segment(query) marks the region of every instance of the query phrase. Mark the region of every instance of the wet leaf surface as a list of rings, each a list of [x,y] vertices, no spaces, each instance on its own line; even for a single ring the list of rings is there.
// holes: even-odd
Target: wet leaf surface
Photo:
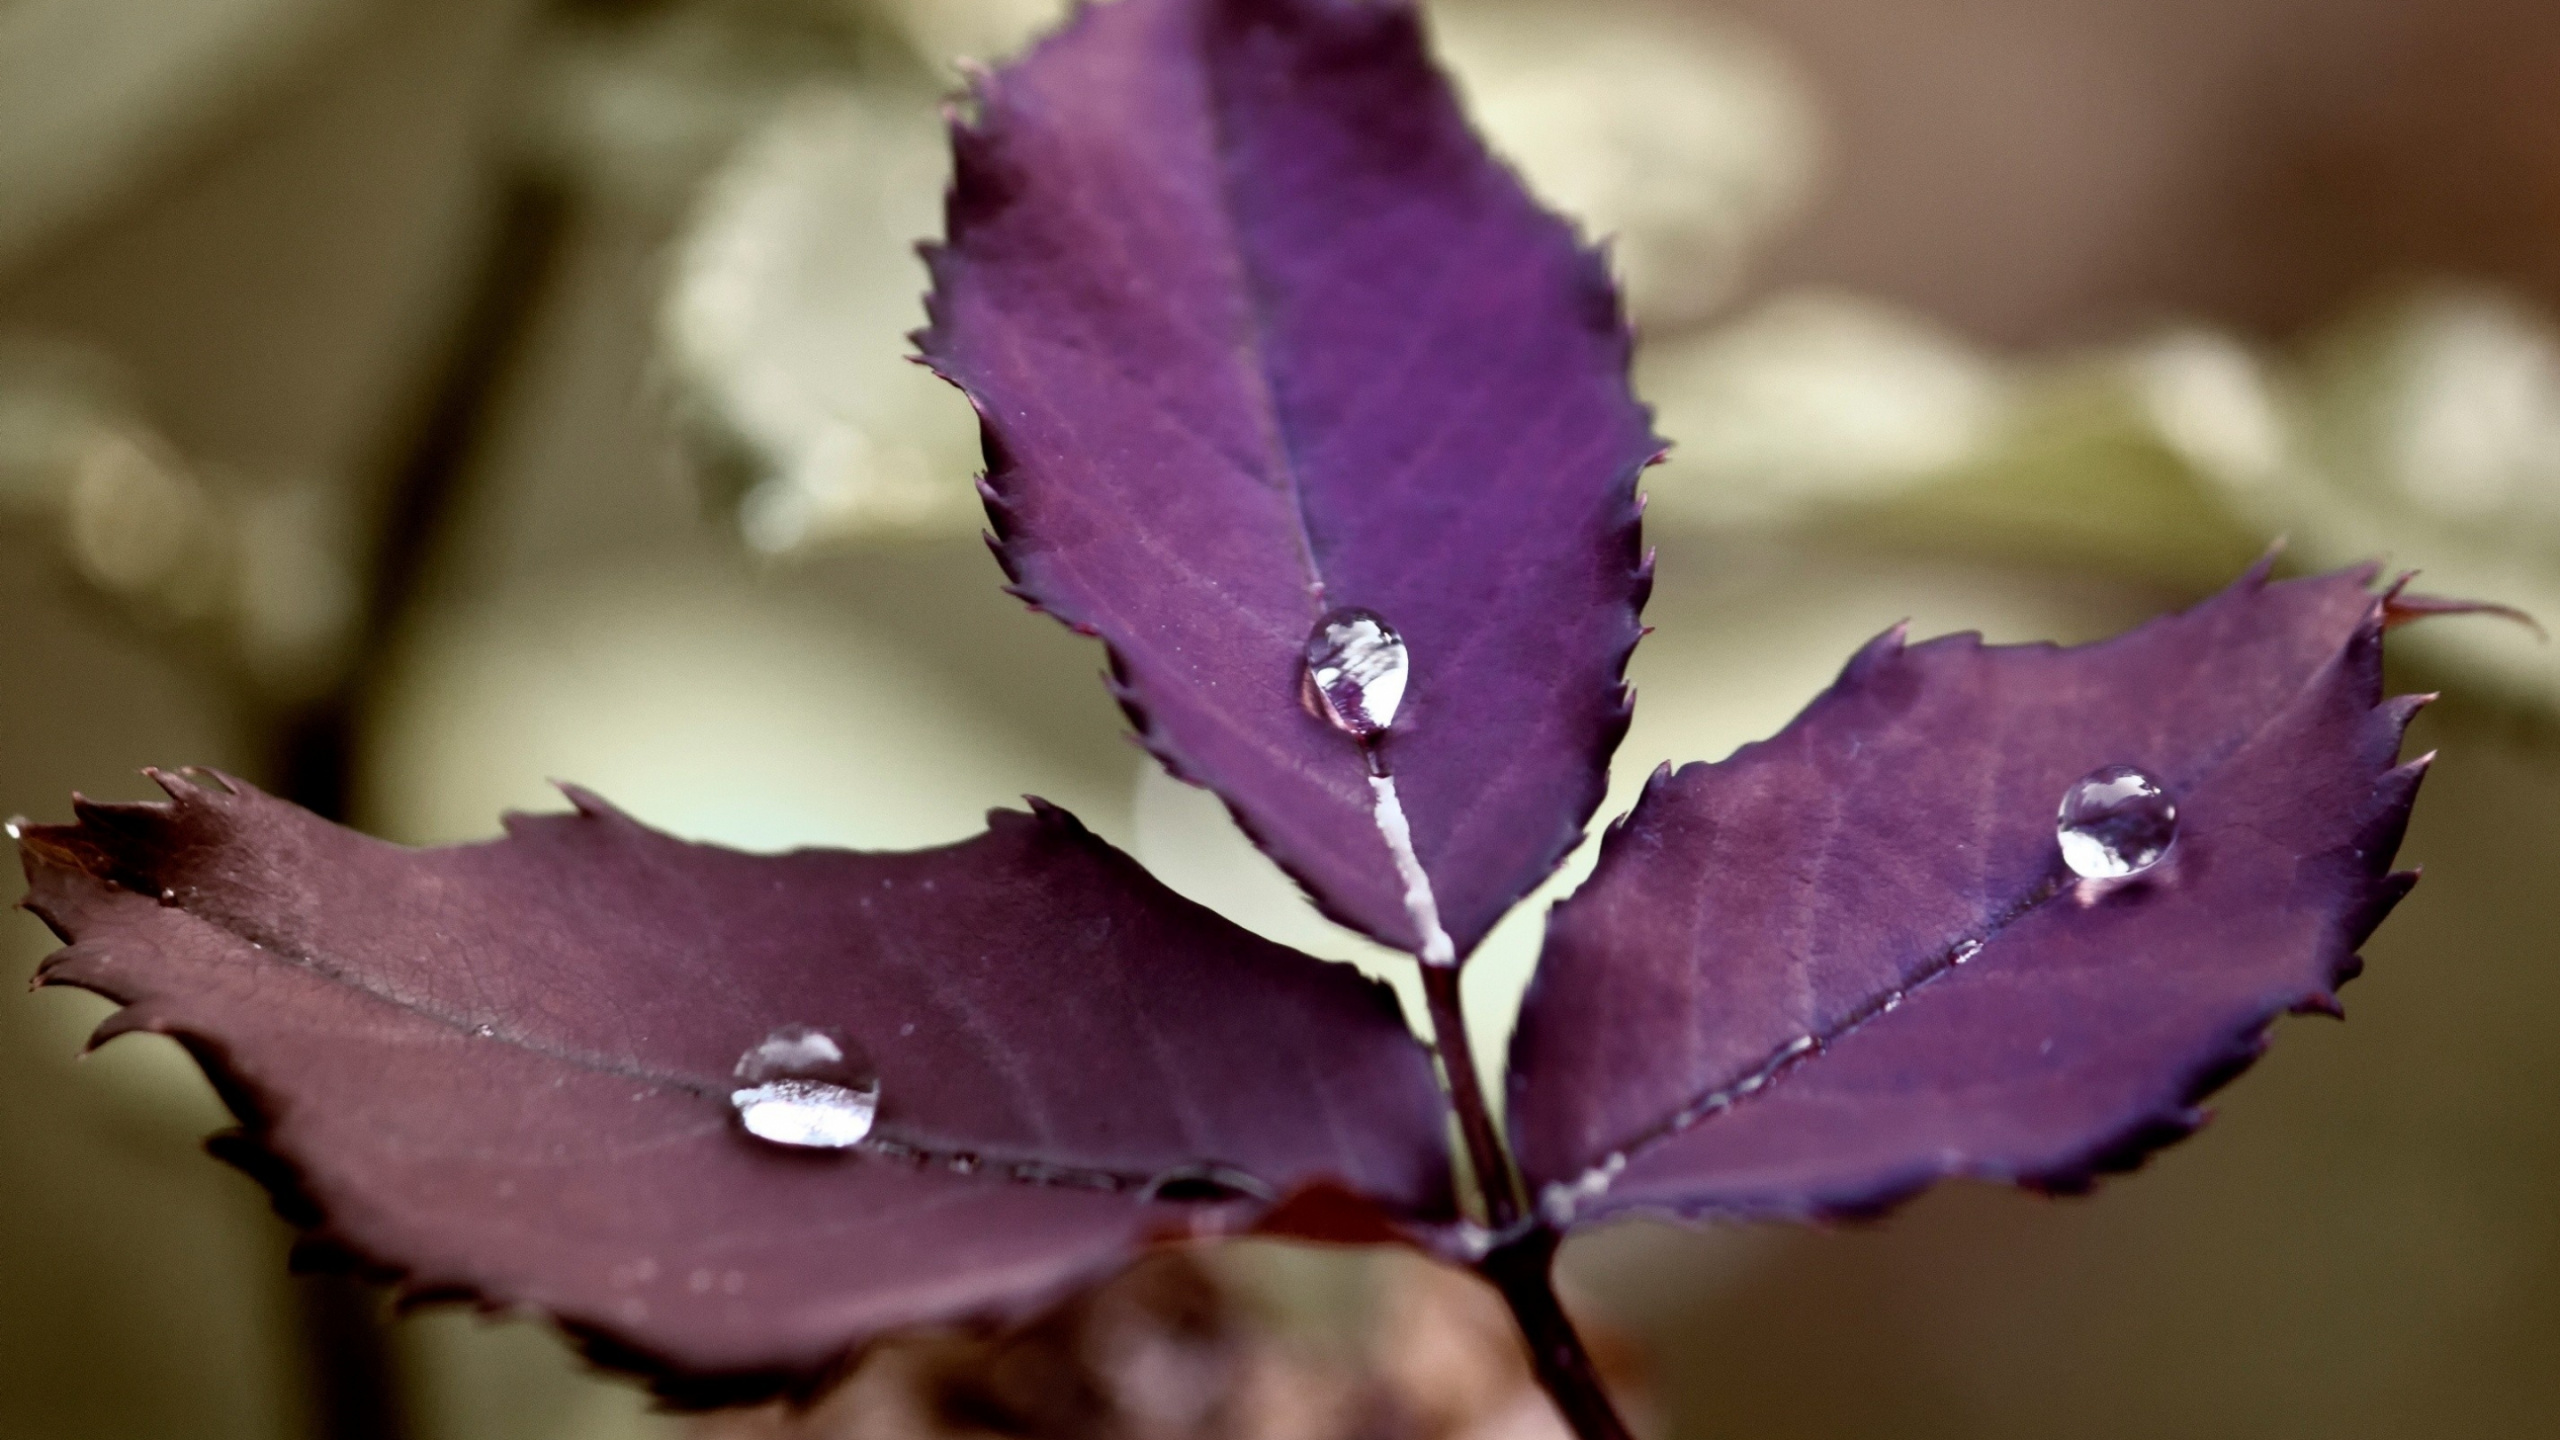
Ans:
[[[1446,928],[1463,953],[1579,840],[1627,718],[1621,676],[1649,575],[1637,542],[1636,472],[1661,448],[1625,382],[1629,340],[1601,259],[1534,203],[1471,134],[1407,7],[1334,0],[1128,0],[1087,10],[1062,33],[976,87],[975,115],[954,130],[958,165],[923,353],[976,402],[990,455],[986,494],[1002,561],[1024,598],[1109,643],[1118,690],[1150,747],[1177,774],[1218,791],[1266,850],[1340,920],[1406,950],[1420,945],[1355,744],[1302,702],[1302,653],[1316,619],[1339,606],[1376,611],[1411,645],[1412,685],[1384,748]]]
[[[246,1127],[223,1144],[323,1246],[398,1277],[410,1297],[458,1295],[551,1313],[607,1359],[657,1373],[670,1394],[712,1400],[817,1380],[866,1339],[894,1326],[1022,1315],[1120,1264],[1150,1238],[1264,1227],[1313,1230],[1449,1214],[1441,1105],[1427,1062],[1383,987],[1255,937],[1164,889],[1061,811],[996,812],[979,838],[922,852],[754,855],[673,840],[575,791],[575,813],[510,817],[504,840],[417,851],[370,840],[239,784],[161,776],[169,803],[81,806],[77,825],[26,827],[30,905],[71,942],[41,974],[123,1002],[99,1033],[172,1033],[203,1061]],[[878,1122],[851,1151],[794,1150],[749,1137],[731,1111],[741,1055],[788,1026],[823,1027],[877,1074]],[[1228,1183],[1191,1204],[1148,1199],[1151,1181],[1209,1164]]]
[[[1907,647],[1898,630],[1878,639],[1786,730],[1721,762],[1663,773],[1607,841],[1593,880],[1555,912],[1513,1049],[1511,1118],[1522,1164],[1554,1223],[1626,1212],[1798,1216],[1870,1211],[1958,1173],[2071,1190],[2193,1129],[2196,1100],[2253,1060],[2281,1012],[2335,1007],[2334,988],[2359,968],[2353,951],[2413,879],[2389,868],[2423,764],[2398,765],[2399,737],[2416,701],[2381,699],[2380,654],[2387,607],[2362,571],[2270,585],[2257,572],[2205,604],[2095,645],[1990,647],[1965,634]],[[2156,868],[2122,881],[2083,881],[2065,865],[2055,837],[2056,803],[2077,778],[2108,764],[2133,764],[2165,780],[2179,811],[2177,839]]]

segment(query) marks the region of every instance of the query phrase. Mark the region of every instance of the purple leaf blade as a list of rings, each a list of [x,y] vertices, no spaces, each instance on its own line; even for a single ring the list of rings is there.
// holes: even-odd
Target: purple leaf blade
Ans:
[[[1120,0],[1098,7],[976,90],[977,119],[957,125],[948,245],[931,253],[936,283],[924,358],[971,396],[983,420],[998,554],[1022,597],[1109,644],[1117,689],[1147,745],[1175,774],[1218,791],[1254,838],[1335,918],[1409,951],[1425,941],[1380,828],[1360,746],[1302,703],[1302,655],[1312,624],[1336,606],[1377,611],[1412,647],[1411,687],[1384,746],[1442,922],[1462,955],[1580,839],[1628,716],[1622,677],[1650,574],[1640,551],[1634,477],[1662,449],[1625,379],[1630,342],[1603,264],[1485,153],[1426,54],[1415,14],[1393,0]]]
[[[2260,570],[2205,604],[2096,645],[1988,647],[1965,635],[1905,648],[1896,632],[1869,646],[1787,730],[1722,762],[1660,775],[1607,843],[1592,882],[1555,911],[1512,1052],[1512,1122],[1521,1160],[1552,1224],[1630,1212],[1798,1217],[1872,1212],[1959,1173],[2073,1191],[2195,1128],[2197,1100],[2254,1060],[2280,1013],[2335,1008],[2335,988],[2360,968],[2354,950],[2415,879],[2389,870],[2424,763],[2398,764],[2400,736],[2419,701],[2381,698],[2380,658],[2387,613],[2367,570],[2270,585]],[[2077,777],[2119,762],[2162,776],[2180,809],[2176,842],[2156,868],[2123,881],[2083,882],[2065,867],[2054,836],[2056,802]]]
[[[400,1280],[405,1294],[546,1311],[608,1361],[651,1372],[669,1395],[710,1401],[817,1383],[877,1333],[919,1323],[1015,1318],[1116,1266],[1153,1238],[1305,1224],[1310,1213],[1425,1226],[1451,1214],[1441,1104],[1428,1064],[1384,988],[1255,937],[1164,889],[1061,811],[996,812],[985,835],[934,851],[753,855],[672,840],[574,791],[575,814],[509,817],[506,839],[415,851],[364,838],[248,788],[161,777],[167,804],[81,806],[77,825],[27,827],[28,904],[70,943],[39,974],[123,1002],[98,1039],[140,1029],[176,1035],[199,1057],[247,1127],[228,1147],[319,1244]],[[844,1039],[878,1076],[877,1125],[855,1150],[787,1149],[746,1135],[729,1100],[742,1054],[784,1026],[816,1026]],[[1148,1196],[1150,1181],[1204,1166],[1228,1188],[1188,1204]]]

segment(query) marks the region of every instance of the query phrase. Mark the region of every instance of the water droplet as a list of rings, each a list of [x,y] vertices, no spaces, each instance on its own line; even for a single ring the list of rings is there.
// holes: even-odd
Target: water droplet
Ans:
[[[2080,876],[2097,879],[2126,877],[2152,868],[2167,853],[2177,834],[2178,808],[2160,781],[2149,773],[2129,765],[2110,765],[2091,772],[2067,789],[2058,812],[2057,837],[2065,862]]]
[[[851,1056],[852,1049],[838,1034],[797,1024],[779,1027],[741,1055],[733,1071],[736,1079],[752,1084],[781,1079],[817,1079],[849,1084],[867,1083],[869,1075]]]
[[[1156,1176],[1143,1188],[1142,1199],[1170,1203],[1227,1203],[1245,1199],[1268,1200],[1273,1197],[1270,1188],[1257,1178],[1233,1167],[1214,1164],[1197,1164],[1174,1168]]]
[[[493,1038],[497,1032],[492,1024],[483,1023],[475,1027],[474,1034],[479,1038]]]
[[[753,1135],[776,1144],[805,1148],[843,1149],[857,1144],[869,1134],[877,1115],[880,1086],[854,1047],[836,1035],[804,1025],[781,1026],[741,1055],[733,1072],[742,1085],[729,1096],[746,1130]]]
[[[842,1149],[856,1145],[869,1133],[877,1114],[877,1088],[859,1089],[816,1081],[785,1079],[732,1091],[731,1099],[746,1129],[758,1138],[780,1145],[805,1148]]]
[[[1346,608],[1330,611],[1315,623],[1304,646],[1307,679],[1327,718],[1342,730],[1367,742],[1392,726],[1407,687],[1409,659],[1405,642],[1382,617],[1366,609]]]

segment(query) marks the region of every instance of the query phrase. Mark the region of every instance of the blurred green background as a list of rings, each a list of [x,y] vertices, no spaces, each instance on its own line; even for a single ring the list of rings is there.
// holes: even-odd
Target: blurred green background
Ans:
[[[1000,59],[1054,13],[1045,0],[20,0],[0,6],[0,811],[61,818],[70,792],[139,797],[142,764],[220,765],[410,842],[474,838],[574,778],[666,829],[746,845],[908,846],[957,838],[1025,791],[1062,802],[1187,891],[1311,951],[1376,964],[1260,863],[1213,802],[1142,765],[1094,676],[1100,652],[1005,598],[976,538],[967,407],[902,359],[943,171],[935,109],[960,54]],[[1778,726],[1876,629],[2089,639],[2205,593],[2280,536],[2296,569],[2380,555],[2442,589],[2560,616],[2560,16],[2544,0],[1444,0],[1435,29],[1482,123],[1538,190],[1613,237],[1643,339],[1638,381],[1680,451],[1648,480],[1661,575],[1613,808],[1656,761],[1713,758]],[[2395,636],[2402,686],[2445,691],[2413,742],[2441,749],[2405,853],[2428,877],[2370,947],[2346,1025],[2292,1020],[2205,1133],[2083,1202],[1956,1186],[1854,1231],[1616,1229],[1575,1243],[1565,1277],[1654,1433],[1686,1436],[2513,1435],[2560,1428],[2560,1046],[2560,662],[2523,627],[2462,620]],[[175,1046],[141,1037],[77,1058],[105,1003],[59,991],[0,1003],[0,1436],[498,1439],[954,1433],[868,1400],[808,1416],[664,1417],[532,1323],[443,1311],[378,1322],[361,1287],[287,1276],[288,1235],[250,1183],[197,1151],[225,1117]],[[1241,1248],[1203,1272],[1272,1395],[1385,1385],[1417,1436],[1555,1435],[1477,1297],[1395,1258]],[[1535,943],[1531,905],[1469,974],[1484,1051],[1496,1055]],[[1334,1411],[1255,1398],[1250,1434],[1348,1435]],[[23,914],[0,929],[10,975],[28,974],[50,942]],[[1194,1434],[1161,1415],[1113,1434]]]

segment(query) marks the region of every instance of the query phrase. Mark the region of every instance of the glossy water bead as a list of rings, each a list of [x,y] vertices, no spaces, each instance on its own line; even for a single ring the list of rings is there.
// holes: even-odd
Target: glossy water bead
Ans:
[[[740,1084],[729,1096],[744,1128],[761,1140],[797,1148],[842,1149],[856,1145],[869,1134],[877,1115],[880,1084],[850,1043],[826,1031],[796,1024],[778,1028],[742,1054],[733,1072]]]
[[[2095,880],[2136,875],[2158,864],[2176,839],[2178,808],[2164,785],[2152,774],[2131,765],[2109,765],[2090,772],[2065,790],[2057,818],[2057,838],[2065,861],[2077,875]]]
[[[1306,673],[1327,717],[1342,730],[1366,742],[1374,739],[1392,726],[1406,690],[1410,661],[1404,641],[1382,617],[1366,609],[1344,608],[1329,612],[1315,623],[1304,646]]]

